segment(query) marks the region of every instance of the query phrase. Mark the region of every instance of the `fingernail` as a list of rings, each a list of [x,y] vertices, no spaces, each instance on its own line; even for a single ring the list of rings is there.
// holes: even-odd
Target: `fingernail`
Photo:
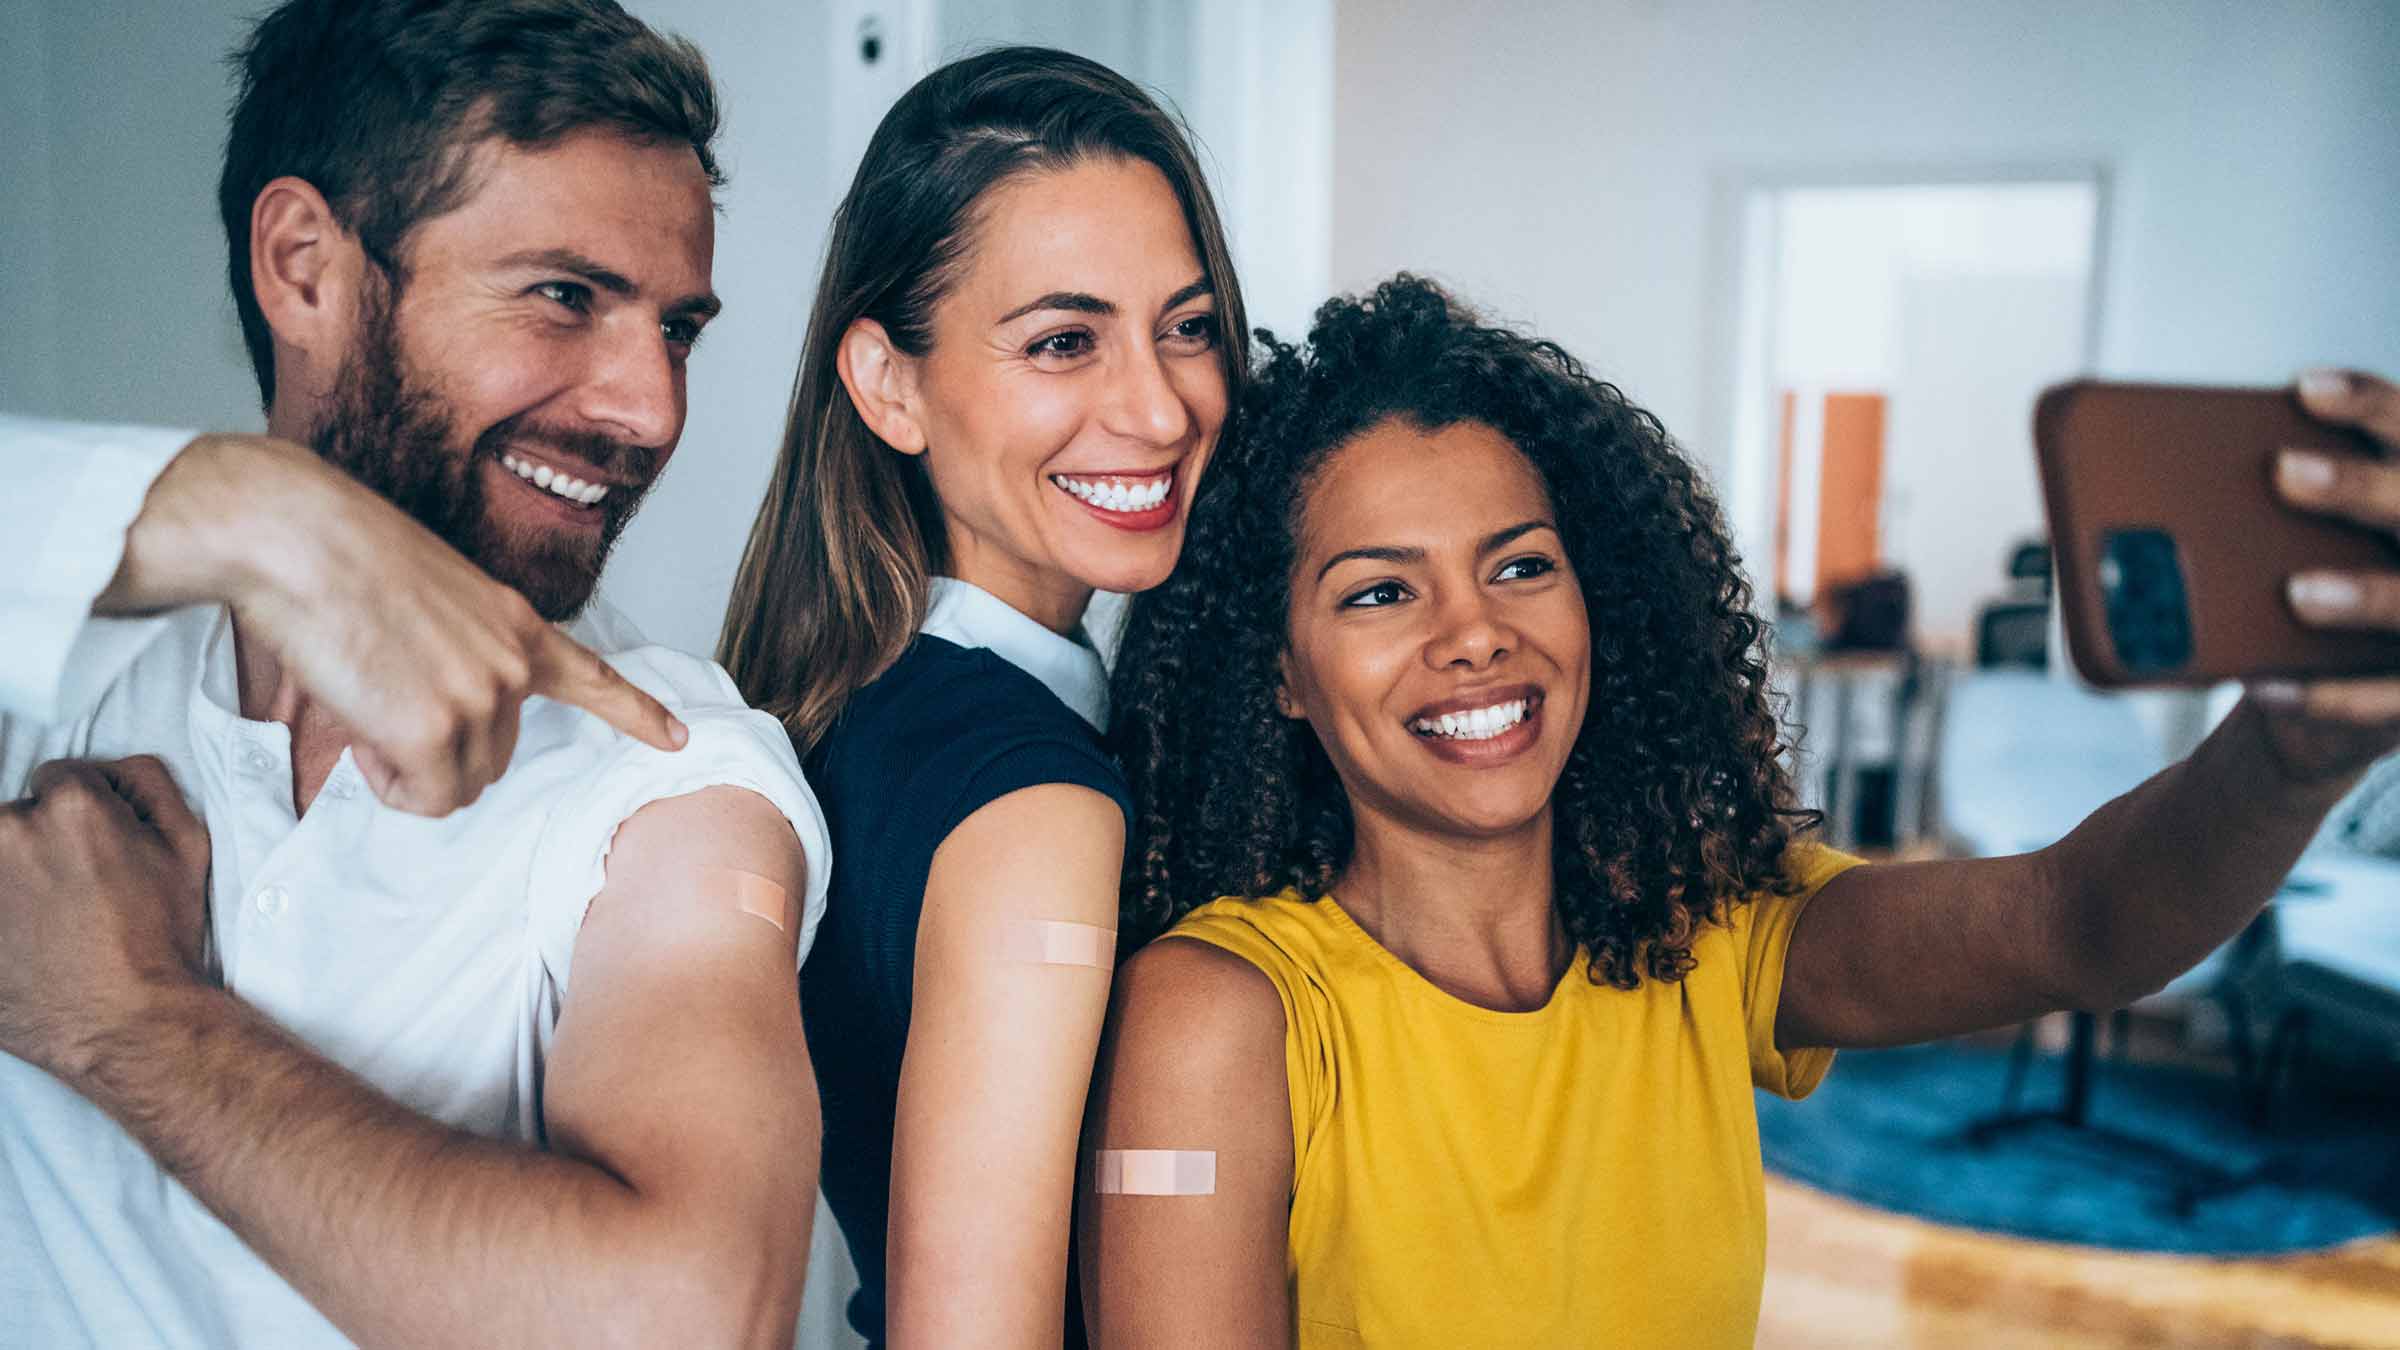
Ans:
[[[2306,398],[2337,398],[2347,393],[2350,385],[2348,373],[2338,370],[2325,368],[2307,371],[2300,375],[2297,382],[2298,391]]]
[[[2335,468],[2331,461],[2321,454],[2300,450],[2285,450],[2279,456],[2277,468],[2279,479],[2288,490],[2308,494],[2320,493],[2332,488],[2335,477]]]
[[[2304,573],[2289,579],[2287,589],[2290,600],[2296,607],[2324,612],[2342,612],[2355,609],[2362,600],[2362,592],[2357,583],[2340,575],[2328,573]]]
[[[670,715],[669,728],[669,738],[676,749],[681,749],[688,743],[689,737],[688,729],[684,723]]]
[[[2302,688],[2297,682],[2286,680],[2261,680],[2248,685],[2248,691],[2252,697],[2263,704],[2279,707],[2295,707],[2302,702]]]

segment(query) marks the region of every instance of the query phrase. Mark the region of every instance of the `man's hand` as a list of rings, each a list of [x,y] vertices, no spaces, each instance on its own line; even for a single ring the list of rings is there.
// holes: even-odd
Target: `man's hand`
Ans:
[[[138,1013],[143,990],[201,978],[210,843],[204,825],[189,811],[161,762],[145,756],[113,762],[53,761],[35,770],[26,799],[0,806],[0,1048],[75,1084],[94,1038]]]
[[[259,642],[352,733],[358,764],[378,798],[400,810],[436,817],[473,801],[505,768],[515,745],[521,702],[537,694],[586,709],[619,730],[662,750],[679,749],[687,733],[673,715],[596,656],[541,619],[520,594],[494,580],[413,519],[300,446],[265,437],[207,436],[195,441],[162,473],[128,539],[124,565],[98,607],[107,613],[203,602],[230,603],[245,641]]]
[[[2400,387],[2364,373],[2328,371],[2303,376],[2297,391],[2306,410],[2327,422],[2358,427],[2380,443],[2387,459],[2380,463],[2342,462],[2305,452],[2286,452],[2278,462],[2277,485],[2286,500],[2301,508],[2400,535],[2400,451]],[[2385,676],[2295,683],[2277,680],[2252,687],[2251,694],[2265,709],[2267,733],[2286,770],[2300,783],[2322,782],[2349,777],[2400,745],[2400,670]],[[2400,632],[2400,568],[2371,572],[2307,572],[2289,578],[2288,595],[2301,621],[2318,627]]]

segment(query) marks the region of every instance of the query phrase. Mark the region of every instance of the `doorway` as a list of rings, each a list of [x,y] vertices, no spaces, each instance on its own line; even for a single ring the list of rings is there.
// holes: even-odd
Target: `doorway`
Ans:
[[[2006,587],[2011,550],[2045,530],[2029,424],[2041,388],[2092,368],[2096,343],[2106,180],[2097,169],[1982,179],[1752,184],[1741,198],[1739,316],[1727,506],[1765,603],[1805,610],[1824,592],[1884,571],[1908,577],[1915,644],[1928,653],[1970,659],[1978,609]]]

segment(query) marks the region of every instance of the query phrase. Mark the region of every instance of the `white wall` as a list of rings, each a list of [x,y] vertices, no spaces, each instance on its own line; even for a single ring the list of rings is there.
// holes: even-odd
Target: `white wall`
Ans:
[[[2113,173],[2099,367],[2112,374],[2261,382],[2327,359],[2400,369],[2400,133],[2400,6],[2373,0],[2143,0],[2121,3],[1871,0],[1779,5],[1743,0],[1530,0],[1505,6],[1434,0],[1341,0],[1337,8],[1333,281],[1354,288],[1406,266],[1440,275],[1502,315],[1537,325],[1660,414],[1703,461],[1721,470],[1728,431],[1737,185],[1760,175],[2099,162]]]
[[[2008,553],[2015,544],[2047,531],[2038,473],[2027,443],[2028,411],[2041,390],[2070,371],[2082,339],[2086,292],[2083,277],[2032,273],[1916,277],[1904,283],[1898,300],[1899,363],[1890,388],[1881,533],[1885,559],[1911,577],[1913,631],[1919,646],[1972,660],[1975,620],[1983,605],[2004,593]]]

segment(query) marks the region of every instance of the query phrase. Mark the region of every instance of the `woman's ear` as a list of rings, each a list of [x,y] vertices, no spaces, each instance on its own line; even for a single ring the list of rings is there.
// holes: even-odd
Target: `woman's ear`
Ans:
[[[1279,713],[1288,719],[1305,720],[1306,712],[1292,691],[1291,667],[1289,652],[1278,657],[1278,679],[1275,692],[1275,704]]]
[[[885,443],[904,454],[919,455],[927,449],[927,438],[916,412],[915,361],[893,344],[885,328],[878,321],[862,317],[852,322],[838,345],[836,362],[839,375],[855,410],[870,430]]]

